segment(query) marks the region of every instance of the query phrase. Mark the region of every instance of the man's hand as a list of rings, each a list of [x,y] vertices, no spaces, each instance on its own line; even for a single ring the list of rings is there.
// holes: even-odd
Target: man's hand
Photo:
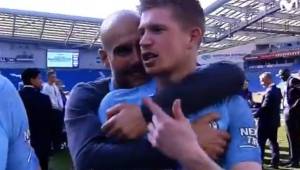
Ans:
[[[108,121],[104,123],[102,127],[102,131],[105,132],[107,137],[115,137],[119,139],[135,139],[141,136],[146,133],[147,129],[147,124],[144,119],[141,110],[139,106],[127,104],[119,104],[114,106],[107,110],[108,120]]]
[[[194,132],[188,120],[187,120],[182,112],[180,100],[175,100],[173,103],[172,111],[174,118],[173,118],[168,115],[155,103],[150,99],[146,99],[144,102],[146,106],[150,109],[153,114],[152,121],[148,126],[149,133],[148,134],[148,139],[152,146],[157,148],[163,153],[169,157],[176,160],[180,162],[184,169],[197,170],[200,166],[202,169],[213,170],[219,170],[221,169],[215,162],[210,159],[202,149],[198,143],[196,134]]]
[[[150,99],[145,99],[144,102],[146,106],[150,109],[153,114],[152,121],[148,126],[149,133],[148,134],[148,139],[152,146],[158,148],[163,153],[169,157],[176,160],[181,161],[185,160],[185,155],[193,154],[195,149],[200,147],[198,143],[196,135],[192,129],[190,124],[183,114],[181,108],[180,100],[175,100],[172,108],[174,119],[168,115],[155,103]]]
[[[216,113],[211,113],[207,115],[192,123],[192,127],[195,132],[197,135],[199,144],[204,150],[212,159],[216,160],[220,157],[219,156],[223,155],[227,145],[227,143],[230,137],[228,133],[227,132],[218,130],[211,127],[211,123],[218,120],[220,116]]]

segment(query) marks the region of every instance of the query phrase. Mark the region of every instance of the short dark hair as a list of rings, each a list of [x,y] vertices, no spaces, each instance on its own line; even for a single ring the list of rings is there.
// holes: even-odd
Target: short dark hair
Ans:
[[[49,77],[56,74],[56,71],[53,69],[49,69],[47,72],[47,77]]]
[[[183,28],[196,26],[200,27],[204,35],[205,29],[205,18],[203,9],[200,4],[201,3],[197,0],[140,0],[140,4],[139,8],[140,12],[141,13],[150,9],[158,7],[170,7],[172,10],[174,17],[182,24]]]
[[[35,68],[29,68],[27,69],[26,69],[22,72],[21,77],[22,80],[24,85],[32,85],[30,81],[32,79],[38,78],[37,77],[40,73],[39,69]]]

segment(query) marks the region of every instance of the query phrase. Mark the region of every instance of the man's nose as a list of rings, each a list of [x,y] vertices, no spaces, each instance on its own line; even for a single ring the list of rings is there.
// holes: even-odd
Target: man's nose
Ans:
[[[139,43],[142,49],[147,47],[151,45],[153,42],[149,33],[150,32],[146,32],[141,36],[140,41]]]

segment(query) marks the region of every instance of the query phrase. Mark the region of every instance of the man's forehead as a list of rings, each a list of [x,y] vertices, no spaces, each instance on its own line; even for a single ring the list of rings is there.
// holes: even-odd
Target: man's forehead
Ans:
[[[114,27],[107,32],[103,38],[104,39],[107,46],[110,46],[111,49],[119,45],[119,44],[126,43],[135,42],[137,41],[139,36],[138,33],[137,28],[138,30],[138,23],[129,25],[124,23],[122,24],[118,24],[118,26]]]
[[[139,27],[142,27],[156,25],[164,25],[168,23],[169,21],[173,21],[174,18],[172,14],[172,10],[169,8],[154,8],[146,11],[141,14],[141,19]]]
[[[136,29],[129,31],[125,31],[117,32],[114,34],[112,34],[110,40],[111,38],[111,46],[114,47],[119,46],[125,44],[135,44],[139,39],[139,35],[137,31],[137,26]]]
[[[114,45],[118,39],[126,37],[126,35],[130,35],[134,33],[137,33],[137,29],[139,24],[139,16],[129,11],[120,11],[107,18],[102,24],[101,27],[101,39],[103,43],[105,50],[107,50],[111,49],[112,45]]]

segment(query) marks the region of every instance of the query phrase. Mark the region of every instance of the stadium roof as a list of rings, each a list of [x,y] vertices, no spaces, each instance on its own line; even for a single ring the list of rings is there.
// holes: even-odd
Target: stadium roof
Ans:
[[[0,39],[15,40],[35,41],[53,43],[57,44],[72,45],[79,45],[76,47],[92,46],[97,45],[95,46],[100,46],[100,38],[99,40],[100,32],[99,28],[102,22],[102,19],[84,17],[55,14],[48,13],[17,10],[8,9],[0,8]]]
[[[287,0],[217,0],[205,10],[206,18],[206,31],[204,41],[200,50],[203,52],[208,52],[245,44],[255,40],[269,37],[284,36],[300,36],[300,8],[288,11],[281,10],[279,2]],[[100,19],[84,17],[38,12],[33,12],[0,8],[0,39],[14,40],[21,40],[56,43],[81,47],[96,47],[100,46],[100,27],[102,20]]]
[[[287,0],[218,0],[206,9],[206,32],[204,42],[201,51],[205,52],[227,48],[248,43],[255,40],[269,37],[284,36],[300,36],[300,2],[298,9],[288,11],[286,10],[281,10],[280,3]],[[294,7],[298,6],[294,4]]]

